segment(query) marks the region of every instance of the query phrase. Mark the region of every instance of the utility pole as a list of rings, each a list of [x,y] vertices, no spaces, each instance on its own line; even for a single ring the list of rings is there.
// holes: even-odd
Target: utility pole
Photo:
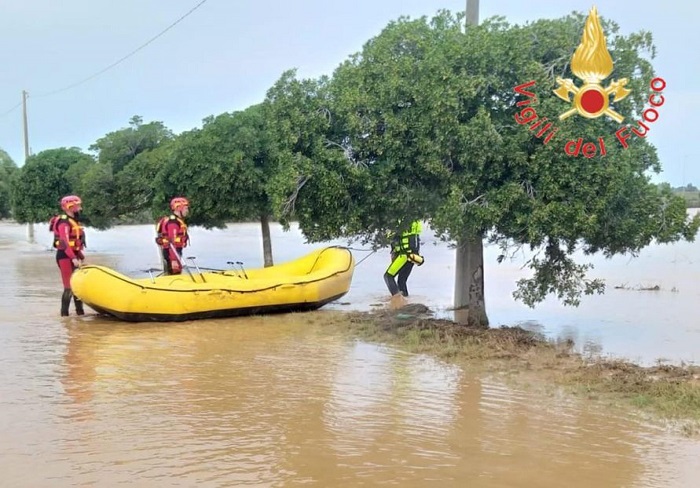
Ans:
[[[25,89],[22,92],[23,120],[24,149],[25,155],[25,165],[30,154],[29,153],[28,131],[27,112],[27,106],[26,102],[27,100],[28,94]],[[34,227],[33,222],[29,222],[27,230],[27,238],[30,243],[35,243],[34,231]]]
[[[457,240],[455,271],[454,306],[456,322],[467,324],[488,325],[488,320],[485,310],[485,294],[483,278],[483,236],[465,236]],[[467,0],[465,15],[466,22],[465,30],[472,26],[478,25],[479,17],[479,0]]]
[[[466,26],[473,25],[478,25],[479,21],[479,0],[467,0],[466,5]]]

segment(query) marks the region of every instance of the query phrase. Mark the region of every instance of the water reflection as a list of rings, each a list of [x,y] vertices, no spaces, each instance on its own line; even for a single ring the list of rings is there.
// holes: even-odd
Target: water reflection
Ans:
[[[126,471],[144,482],[165,486],[168,476],[205,486],[249,483],[258,486],[285,486],[302,482],[327,486],[391,485],[463,487],[466,479],[483,486],[616,486],[681,486],[673,469],[661,478],[655,473],[658,465],[691,456],[697,444],[670,439],[658,428],[551,392],[543,395],[517,390],[494,378],[469,376],[461,369],[426,357],[359,342],[347,343],[325,334],[321,325],[305,324],[301,313],[291,317],[265,317],[134,327],[93,320],[89,323],[65,325],[68,340],[62,382],[70,403],[63,418],[79,427],[64,426],[74,434],[60,454],[72,460],[75,479],[88,480],[106,470],[112,484],[126,481],[126,474],[112,465],[117,460],[131,467]],[[102,462],[84,462],[96,455]]]
[[[113,448],[119,451],[128,449],[134,438],[148,438],[144,446],[129,449],[129,462],[140,462],[142,458],[163,459],[164,451],[177,460],[162,467],[180,476],[200,482],[206,472],[211,479],[251,480],[260,483],[273,482],[289,454],[286,448],[290,439],[307,432],[311,419],[317,419],[327,396],[320,394],[316,411],[308,405],[321,384],[327,383],[333,369],[315,367],[315,363],[324,358],[332,358],[338,345],[332,338],[318,338],[312,343],[300,342],[292,349],[299,324],[289,324],[285,318],[249,318],[242,322],[238,320],[139,327],[96,323],[82,330],[73,326],[69,331],[64,388],[73,401],[71,419],[93,419],[109,414],[111,424],[121,425],[119,439],[111,439]],[[226,459],[231,470],[217,464],[222,458]],[[144,409],[151,411],[153,415],[143,416]]]
[[[88,329],[82,324],[72,324],[68,323],[65,327],[68,343],[64,357],[65,368],[63,372],[62,382],[65,392],[75,404],[87,404],[94,399],[93,388],[97,378],[95,353],[98,349],[99,329],[95,328]],[[73,417],[78,419],[84,416],[80,410],[78,415],[74,414]]]
[[[585,405],[556,396],[541,397],[535,402],[530,402],[526,394],[494,383],[473,381],[464,391],[469,396],[461,403],[474,402],[479,406],[478,413],[461,416],[460,430],[479,432],[472,440],[474,447],[469,447],[469,456],[473,461],[474,475],[495,485],[496,480],[504,486],[528,486],[523,480],[539,480],[535,486],[635,486],[641,480],[642,462],[634,453],[634,445],[638,443],[638,429],[624,418],[608,416]],[[501,462],[508,462],[509,470],[502,469]],[[549,462],[541,462],[548,457]]]

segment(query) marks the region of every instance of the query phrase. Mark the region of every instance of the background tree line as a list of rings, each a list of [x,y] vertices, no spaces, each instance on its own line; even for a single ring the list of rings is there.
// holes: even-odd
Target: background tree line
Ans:
[[[687,208],[700,208],[700,190],[694,185],[689,183],[685,186],[676,187],[672,189],[673,193],[678,195],[682,197],[685,201]],[[662,183],[659,185],[668,185],[670,188],[670,184],[666,183]]]
[[[379,248],[387,244],[387,235],[418,218],[428,221],[439,237],[464,249],[455,265],[465,270],[466,279],[454,285],[468,291],[467,322],[488,324],[483,289],[483,244],[498,244],[505,260],[512,250],[525,246],[540,252],[529,262],[533,277],[519,281],[514,296],[531,306],[553,293],[570,306],[578,304],[582,295],[604,291],[603,283],[587,276],[590,265],[574,261],[573,253],[634,254],[653,241],[666,242],[695,238],[700,220],[686,218],[686,202],[667,185],[651,184],[649,173],[662,170],[654,147],[642,138],[624,150],[612,140],[618,124],[604,117],[591,120],[576,116],[558,122],[558,143],[545,144],[513,119],[518,110],[515,86],[535,79],[538,96],[536,111],[553,119],[566,107],[552,94],[558,76],[575,79],[569,61],[581,39],[586,15],[580,14],[514,26],[500,16],[465,29],[462,15],[440,10],[433,18],[398,18],[337,67],[331,76],[300,80],[294,70],[285,71],[258,105],[205,118],[201,127],[175,135],[160,122],[145,122],[136,115],[128,126],[105,135],[89,148],[94,156],[75,148],[50,149],[31,156],[19,170],[0,152],[0,211],[20,222],[43,222],[56,212],[58,199],[67,192],[82,195],[87,224],[102,229],[126,221],[152,221],[155,214],[166,211],[169,198],[182,193],[192,200],[191,224],[212,228],[231,221],[260,220],[263,229],[265,264],[272,264],[269,222],[276,219],[287,228],[294,219],[309,242],[348,237]],[[649,97],[655,47],[648,31],[623,36],[613,21],[603,21],[609,49],[615,62],[612,79],[628,78],[631,94],[614,106],[631,120],[638,120]],[[573,158],[561,151],[564,140],[596,140],[604,133],[608,155],[591,159]]]

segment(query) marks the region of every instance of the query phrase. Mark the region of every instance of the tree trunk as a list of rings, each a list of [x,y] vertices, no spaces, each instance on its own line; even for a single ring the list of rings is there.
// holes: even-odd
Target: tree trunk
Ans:
[[[471,238],[461,239],[457,242],[456,257],[454,306],[455,314],[455,321],[472,326],[489,326],[485,307],[483,253],[483,240],[481,236]]]
[[[27,224],[27,239],[29,243],[36,243],[34,229],[34,224],[31,222]]]
[[[262,214],[260,218],[262,233],[263,243],[264,267],[268,267],[273,266],[273,262],[271,242],[270,231],[269,218],[267,214]]]

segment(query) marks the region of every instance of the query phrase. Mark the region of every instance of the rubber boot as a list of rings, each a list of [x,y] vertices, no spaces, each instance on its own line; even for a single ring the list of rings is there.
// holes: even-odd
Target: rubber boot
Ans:
[[[61,300],[61,316],[68,316],[69,314],[69,307],[72,295],[72,293],[70,289],[64,289]]]
[[[83,303],[78,297],[74,296],[73,296],[75,307],[76,313],[79,317],[85,314],[84,310]]]

